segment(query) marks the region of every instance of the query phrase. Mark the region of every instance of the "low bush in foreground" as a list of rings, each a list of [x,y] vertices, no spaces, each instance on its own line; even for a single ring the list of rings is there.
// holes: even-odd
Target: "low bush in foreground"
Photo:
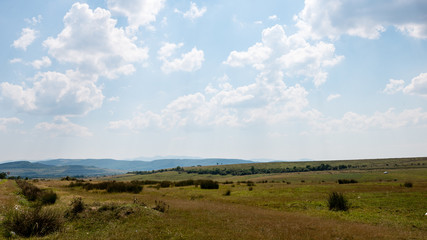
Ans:
[[[3,222],[4,236],[6,237],[10,237],[15,234],[22,237],[40,236],[44,236],[48,234],[52,233],[61,229],[64,223],[63,219],[59,213],[51,209],[33,208],[29,209],[12,209],[7,213]]]
[[[348,201],[345,196],[341,193],[335,192],[330,193],[328,199],[328,204],[329,210],[338,211],[346,211],[349,209],[349,205]]]

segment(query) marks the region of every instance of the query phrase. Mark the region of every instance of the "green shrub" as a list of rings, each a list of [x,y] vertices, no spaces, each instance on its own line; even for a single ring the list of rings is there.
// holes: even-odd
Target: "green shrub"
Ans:
[[[72,182],[67,186],[72,187],[82,187],[87,190],[91,190],[96,189],[101,190],[105,190],[109,193],[113,193],[117,192],[119,193],[124,192],[135,193],[139,193],[141,192],[143,188],[139,182],[138,181],[126,182],[105,181],[105,182],[96,183]]]
[[[341,184],[348,184],[357,183],[359,182],[353,179],[348,180],[350,179],[338,179],[338,183]]]
[[[10,211],[6,214],[5,218],[2,224],[5,232],[4,235],[9,238],[12,232],[21,237],[42,236],[52,233],[61,229],[64,223],[63,219],[59,213],[51,209],[34,208],[28,209],[18,210],[14,209]]]
[[[219,189],[219,185],[218,182],[210,180],[202,180],[201,179],[200,184],[201,189]]]
[[[85,205],[81,197],[74,197],[71,202],[70,205],[71,209],[66,212],[66,217],[74,217],[79,213],[83,212],[85,209]]]
[[[404,183],[404,187],[411,188],[413,187],[413,183],[408,181]]]
[[[252,187],[250,186],[255,186],[255,183],[251,181],[247,181],[247,186]]]
[[[50,189],[40,192],[39,199],[42,205],[50,205],[55,203],[58,197],[57,194]]]
[[[24,180],[18,180],[20,179],[16,180],[17,185],[21,188],[21,191],[25,198],[30,201],[34,201],[38,198],[41,193],[41,189],[40,189],[34,185]]]
[[[349,205],[348,201],[345,196],[341,193],[335,192],[330,193],[328,199],[328,204],[329,210],[338,211],[346,211],[349,209]]]
[[[168,188],[172,186],[173,185],[171,181],[163,181],[160,183],[160,187],[163,188]]]

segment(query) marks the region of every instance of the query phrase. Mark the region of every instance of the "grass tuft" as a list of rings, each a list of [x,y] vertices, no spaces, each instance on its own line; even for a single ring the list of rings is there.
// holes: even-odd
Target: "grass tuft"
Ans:
[[[61,229],[64,223],[63,219],[59,213],[52,209],[32,208],[30,209],[13,209],[7,212],[4,220],[2,224],[5,232],[4,235],[9,238],[15,234],[22,237],[40,236],[44,236],[51,233],[55,232]]]

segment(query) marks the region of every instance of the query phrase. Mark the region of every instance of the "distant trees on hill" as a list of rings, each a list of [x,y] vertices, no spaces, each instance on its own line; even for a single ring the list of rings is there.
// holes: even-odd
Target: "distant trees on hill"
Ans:
[[[138,171],[130,172],[128,173],[142,175],[168,171],[175,171],[180,173],[184,172],[190,174],[200,174],[223,175],[230,175],[237,176],[259,174],[279,173],[294,172],[318,171],[335,170],[341,170],[351,168],[358,168],[358,166],[346,165],[330,166],[332,165],[322,163],[321,165],[315,166],[308,165],[304,167],[299,167],[295,166],[292,168],[287,167],[285,168],[256,168],[255,166],[251,166],[249,169],[221,168],[223,169],[218,168],[212,169],[207,168],[185,169],[182,167],[178,167],[170,169],[166,169],[147,171]]]

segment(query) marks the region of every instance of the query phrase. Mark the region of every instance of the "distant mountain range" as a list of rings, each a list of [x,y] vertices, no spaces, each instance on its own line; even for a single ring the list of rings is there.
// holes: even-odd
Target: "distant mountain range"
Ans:
[[[183,167],[195,166],[199,165],[203,166],[216,165],[239,164],[246,163],[254,163],[252,161],[237,159],[206,158],[208,159],[161,159],[150,161],[137,161],[106,159],[55,159],[51,160],[39,161],[39,163],[56,166],[77,165],[88,166],[92,166],[101,168],[114,169],[128,171],[147,171],[163,169],[169,168],[173,168],[178,166]]]
[[[179,166],[183,167],[196,166],[223,165],[232,164],[253,163],[253,161],[234,159],[209,158],[207,159],[162,159],[150,161],[137,161],[106,159],[58,159],[46,160],[35,162],[23,161],[19,161],[0,164],[0,172],[9,172],[11,176],[17,176],[33,178],[53,178],[69,176],[99,176],[120,174],[131,171],[148,171],[161,169],[172,168]]]
[[[33,178],[55,178],[69,176],[94,176],[113,175],[123,173],[126,171],[100,168],[92,166],[73,165],[57,166],[50,165],[39,163],[32,163],[28,161],[18,161],[16,162],[12,162],[0,164],[0,172],[10,173],[10,176],[17,176]]]

